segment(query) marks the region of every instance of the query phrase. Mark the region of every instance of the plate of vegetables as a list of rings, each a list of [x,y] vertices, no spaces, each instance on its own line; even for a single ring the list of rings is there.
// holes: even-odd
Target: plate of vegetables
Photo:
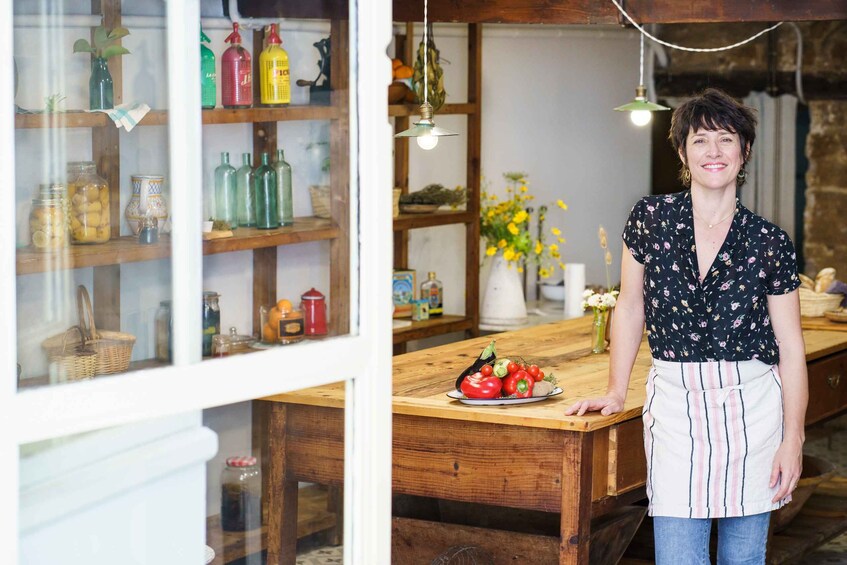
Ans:
[[[546,375],[540,367],[521,359],[496,358],[495,344],[493,340],[483,351],[475,362],[460,375],[456,382],[456,389],[447,393],[448,397],[466,404],[488,406],[532,403],[540,401],[563,392],[552,375]]]

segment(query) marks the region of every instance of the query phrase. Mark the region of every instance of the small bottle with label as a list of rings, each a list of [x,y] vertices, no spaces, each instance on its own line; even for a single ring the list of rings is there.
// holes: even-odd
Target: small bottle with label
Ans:
[[[428,272],[428,279],[421,284],[421,299],[429,301],[429,317],[443,315],[443,284],[438,279],[437,281],[435,272]]]

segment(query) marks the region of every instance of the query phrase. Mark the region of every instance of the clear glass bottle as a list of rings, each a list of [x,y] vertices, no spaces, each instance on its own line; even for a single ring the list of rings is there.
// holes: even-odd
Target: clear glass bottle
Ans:
[[[173,348],[172,333],[171,300],[161,301],[155,317],[155,355],[157,360],[169,363],[172,361],[172,352]]]
[[[221,475],[221,526],[224,531],[244,531],[253,530],[261,527],[261,473],[255,457],[248,456],[226,458],[226,466]]]
[[[210,356],[212,353],[212,337],[221,333],[220,314],[219,300],[220,296],[217,292],[205,291],[203,294],[203,328],[202,341],[203,345],[202,352],[203,356]]]
[[[254,176],[254,199],[256,211],[256,227],[260,229],[271,229],[279,227],[279,214],[277,204],[277,177],[274,168],[270,166],[268,153],[264,151],[261,155],[261,164],[256,170]]]
[[[79,244],[104,243],[111,238],[110,211],[110,192],[108,183],[97,174],[95,162],[88,161],[82,162],[71,162],[67,164],[67,195],[70,213],[69,224],[72,243]]]
[[[236,228],[238,223],[237,214],[237,208],[238,202],[236,180],[236,169],[230,165],[229,152],[221,152],[221,164],[216,168],[214,173],[215,183],[215,206],[214,219],[228,222],[232,229]]]
[[[443,284],[438,279],[437,281],[435,272],[428,272],[428,279],[421,284],[421,299],[429,301],[429,317],[443,315]]]
[[[292,170],[290,164],[285,161],[284,156],[284,151],[278,148],[276,161],[273,166],[276,172],[277,187],[278,189],[277,194],[279,214],[279,222],[281,226],[289,226],[294,224],[294,218],[292,192]]]
[[[237,222],[240,227],[255,227],[256,223],[253,180],[254,178],[254,172],[251,165],[251,153],[243,153],[242,158],[242,165],[236,172],[237,198]]]

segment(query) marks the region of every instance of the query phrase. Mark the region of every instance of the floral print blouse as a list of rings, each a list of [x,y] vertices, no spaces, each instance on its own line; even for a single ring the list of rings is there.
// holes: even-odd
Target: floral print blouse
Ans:
[[[738,200],[730,229],[706,277],[700,283],[694,233],[692,205],[690,190],[674,194],[643,197],[632,209],[623,233],[623,240],[634,258],[644,266],[643,292],[646,327],[653,357],[661,360],[684,362],[717,360],[736,361],[756,359],[769,364],[777,364],[779,360],[778,346],[770,321],[766,296],[789,293],[800,286],[793,243],[784,231],[742,206]]]

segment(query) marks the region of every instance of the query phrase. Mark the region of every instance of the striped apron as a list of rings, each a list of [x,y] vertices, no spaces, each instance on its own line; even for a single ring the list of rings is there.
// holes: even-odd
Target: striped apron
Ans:
[[[757,360],[742,361],[674,362],[654,359],[648,376],[646,401],[643,412],[645,454],[647,461],[647,491],[650,515],[691,518],[715,518],[753,515],[777,509],[791,500],[790,495],[777,503],[771,502],[779,486],[768,488],[773,460],[784,434],[782,389],[777,367]]]

